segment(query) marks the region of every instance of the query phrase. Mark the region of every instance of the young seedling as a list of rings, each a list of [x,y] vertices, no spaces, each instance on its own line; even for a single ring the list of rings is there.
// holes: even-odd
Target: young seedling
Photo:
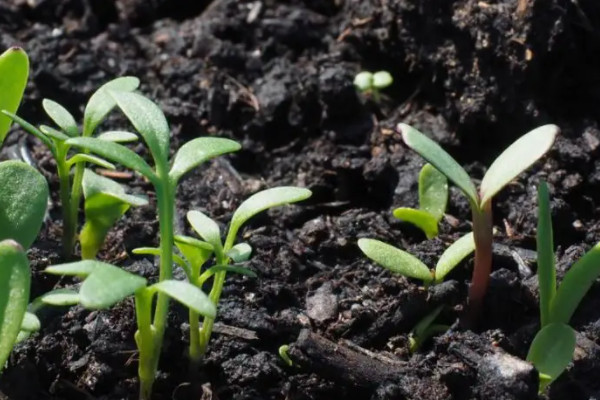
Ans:
[[[421,229],[429,240],[438,235],[438,225],[445,212],[448,198],[448,182],[446,176],[441,173],[430,164],[425,164],[420,172],[418,185],[419,193],[419,209],[401,207],[394,210],[393,215],[399,219],[413,224]]]
[[[546,153],[552,145],[559,130],[556,125],[545,125],[537,128],[524,135],[512,144],[493,162],[482,180],[478,191],[466,171],[447,153],[436,143],[411,126],[402,123],[397,126],[407,146],[416,152],[447,177],[451,181],[458,186],[468,199],[471,206],[475,247],[475,260],[472,281],[469,289],[470,323],[479,314],[489,281],[492,261],[493,223],[492,216],[492,199],[499,191]]]
[[[235,244],[239,230],[251,218],[257,214],[268,209],[305,200],[311,196],[311,192],[307,189],[295,187],[277,187],[258,192],[247,199],[237,208],[232,217],[224,244],[221,239],[221,232],[218,224],[200,211],[190,211],[187,215],[188,220],[196,233],[207,243],[211,246],[214,254],[216,267],[210,268],[200,275],[200,268],[202,264],[196,264],[192,269],[192,273],[188,278],[195,286],[200,287],[212,276],[213,282],[209,296],[216,306],[219,302],[227,272],[245,273],[237,266],[231,264],[244,262],[249,259],[251,252],[250,246],[245,243]],[[204,317],[202,328],[199,327],[198,315],[190,312],[190,350],[189,354],[192,366],[197,365],[206,351],[212,332],[215,317]],[[189,253],[190,249],[183,249],[179,243],[178,246],[183,254]],[[207,261],[202,257],[195,257],[200,260]]]
[[[540,373],[540,390],[542,390],[561,374],[572,360],[575,348],[575,333],[569,325],[570,320],[577,307],[600,274],[600,243],[596,245],[572,266],[565,275],[557,290],[550,204],[547,184],[542,181],[538,187],[538,226],[537,231],[538,277],[540,297],[540,314],[541,326],[540,330],[532,342],[527,359],[533,363]]]
[[[30,321],[25,321],[29,295],[31,275],[28,261],[23,248],[20,244],[12,240],[5,240],[0,242],[0,372],[2,370],[17,339],[23,325],[28,329]]]
[[[48,185],[45,178],[34,168],[20,161],[6,161],[0,163],[0,211],[0,240],[12,239],[18,242],[23,248],[27,249],[32,245],[38,234],[42,225],[46,209],[49,192]]]
[[[140,382],[140,400],[150,400],[156,369],[155,360],[156,348],[161,346],[163,336],[159,336],[155,326],[152,322],[152,305],[156,294],[166,296],[176,300],[199,315],[215,318],[216,308],[207,295],[198,288],[187,282],[165,279],[148,287],[146,279],[109,264],[93,260],[84,260],[79,262],[57,265],[46,268],[47,273],[80,277],[83,281],[77,295],[68,297],[72,303],[78,303],[90,310],[106,309],[132,295],[135,300],[136,319],[138,328],[135,338],[139,353],[139,362],[138,371]]]
[[[374,73],[367,71],[362,71],[355,76],[354,80],[354,84],[358,89],[358,90],[364,94],[372,96],[373,100],[376,102],[380,102],[380,90],[381,90],[389,86],[393,83],[393,79],[390,73],[386,71],[379,71]]]
[[[71,257],[75,243],[78,219],[77,219],[81,194],[83,174],[87,162],[106,168],[115,168],[112,164],[100,158],[82,152],[69,156],[71,145],[67,144],[68,139],[74,137],[89,137],[94,133],[97,127],[115,105],[115,101],[108,94],[109,90],[134,91],[139,85],[139,79],[132,77],[121,77],[113,80],[103,85],[92,95],[85,108],[83,126],[81,132],[71,113],[58,103],[45,98],[42,103],[44,110],[59,128],[59,130],[43,125],[38,129],[9,110],[3,110],[3,117],[7,116],[13,120],[29,133],[36,137],[47,146],[56,162],[58,174],[63,217],[63,253],[66,258]],[[124,142],[137,139],[136,135],[128,132],[115,131],[98,135],[99,139],[114,142]],[[74,168],[75,172],[71,178],[71,171]]]
[[[146,143],[154,162],[154,169],[140,156],[123,145],[91,137],[76,137],[68,139],[65,143],[70,146],[79,147],[129,168],[141,174],[154,186],[157,201],[160,241],[160,255],[159,282],[171,279],[173,271],[173,262],[175,195],[178,182],[187,172],[206,161],[221,155],[239,150],[241,146],[236,142],[225,138],[203,137],[194,139],[184,144],[176,153],[173,159],[169,160],[170,131],[165,116],[156,104],[139,94],[126,91],[107,90],[108,94],[123,112]],[[158,292],[153,323],[156,344],[153,348],[152,363],[154,376],[157,369],[167,318],[169,299],[166,294]],[[149,376],[151,372],[144,371]]]
[[[445,332],[450,328],[448,325],[438,324],[434,323],[436,319],[443,309],[443,305],[440,305],[426,316],[414,327],[409,336],[409,349],[412,354],[419,350],[423,343],[435,334]]]
[[[123,186],[108,178],[99,175],[88,169],[86,169],[83,176],[83,191],[85,200],[84,204],[85,216],[85,224],[79,236],[82,259],[94,259],[102,246],[108,232],[112,227],[125,213],[132,206],[144,206],[148,204],[148,199],[144,196],[132,195],[126,194]]]
[[[421,280],[425,286],[441,283],[447,274],[453,270],[462,260],[474,251],[475,247],[474,236],[472,232],[465,235],[460,238],[446,249],[438,261],[434,270],[430,270],[426,265],[417,258],[409,253],[399,249],[393,246],[377,240],[363,238],[358,240],[358,246],[365,255],[376,263],[389,270],[400,275]]]
[[[0,110],[7,110],[12,113],[16,112],[21,101],[27,83],[29,71],[29,62],[28,57],[25,51],[18,47],[12,47],[0,55]],[[4,115],[0,114],[0,148],[12,123],[11,119]]]

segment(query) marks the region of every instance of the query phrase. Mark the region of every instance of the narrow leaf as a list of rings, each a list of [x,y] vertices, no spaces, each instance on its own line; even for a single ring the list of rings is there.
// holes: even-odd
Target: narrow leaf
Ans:
[[[444,305],[440,305],[429,313],[416,324],[412,331],[413,336],[420,337],[424,335],[430,326],[435,320],[439,315],[443,309]]]
[[[216,308],[208,296],[198,288],[187,282],[171,280],[166,280],[153,285],[152,288],[171,297],[197,313],[206,317],[215,318],[216,314]]]
[[[380,241],[372,239],[358,239],[358,245],[362,252],[369,258],[385,268],[395,273],[408,277],[422,280],[426,283],[431,282],[433,278],[432,274],[428,267],[412,255],[395,247]]]
[[[479,205],[479,197],[475,186],[466,171],[446,152],[436,143],[420,132],[407,124],[399,123],[398,130],[402,133],[403,139],[407,146],[413,150],[430,163],[463,191],[473,205]]]
[[[62,132],[50,127],[45,125],[41,125],[40,127],[40,131],[45,135],[59,142],[64,142],[69,139],[69,136]]]
[[[464,235],[446,249],[439,259],[435,269],[435,277],[437,283],[442,282],[446,275],[452,271],[461,261],[475,250],[475,244],[473,232]]]
[[[133,133],[125,131],[108,131],[100,134],[96,136],[97,139],[118,143],[122,143],[133,142],[138,140],[138,136]]]
[[[77,291],[70,289],[56,289],[51,291],[40,296],[39,300],[44,304],[55,306],[69,306],[79,304],[79,295]]]
[[[232,259],[235,263],[239,263],[247,261],[251,257],[252,249],[250,245],[246,243],[238,243],[225,253],[227,256]]]
[[[82,260],[82,261],[60,264],[46,267],[45,272],[50,274],[57,275],[76,276],[82,278],[89,276],[96,268],[100,263],[94,260]]]
[[[445,213],[448,197],[448,184],[446,176],[440,172],[430,164],[425,164],[421,170],[419,176],[419,204],[421,209],[429,213],[439,222]]]
[[[162,252],[160,248],[150,247],[142,247],[138,248],[132,249],[132,253],[138,255],[152,255],[158,257],[162,256]],[[189,277],[190,271],[189,267],[186,262],[182,257],[177,254],[173,253],[173,261],[185,271]]]
[[[144,278],[128,272],[120,268],[101,262],[93,261],[96,265],[93,271],[84,281],[80,289],[80,301],[82,306],[89,309],[106,309],[129,296],[134,294],[137,290],[146,286],[146,281]]]
[[[94,164],[103,168],[112,170],[116,169],[115,165],[101,158],[89,154],[79,153],[67,160],[67,164],[69,167],[74,165],[78,163],[90,163]]]
[[[201,267],[211,256],[213,252],[213,246],[208,243],[187,236],[175,235],[175,244],[181,253],[187,260],[194,271],[194,279],[197,275],[197,271],[199,271]]]
[[[45,135],[40,130],[17,115],[16,115],[5,110],[2,110],[1,113],[18,124],[22,128],[27,132],[39,139],[43,143],[50,149],[52,150],[54,147],[52,140]],[[0,135],[0,146],[2,143],[2,139]]]
[[[196,210],[187,212],[187,218],[194,231],[205,241],[212,245],[214,249],[221,249],[222,246],[220,230],[218,224],[213,220],[201,212]]]
[[[481,193],[481,204],[488,202],[506,185],[529,167],[549,150],[559,132],[559,128],[555,125],[548,124],[537,128],[522,136],[507,148],[492,164],[482,180],[480,189]]]
[[[36,315],[30,312],[25,312],[20,329],[21,330],[29,332],[36,332],[40,330],[41,326],[41,324],[39,320]]]
[[[254,278],[257,276],[256,273],[248,268],[237,265],[231,265],[219,264],[221,265],[216,265],[209,268],[203,272],[199,279],[199,285],[197,286],[202,286],[206,281],[214,275],[220,272],[227,272],[234,273],[247,276]]]
[[[542,180],[538,187],[538,213],[537,238],[537,270],[539,286],[541,327],[546,326],[550,321],[551,304],[556,293],[556,277],[553,240],[553,234],[550,205],[550,201],[547,184]]]
[[[428,239],[435,237],[438,233],[438,221],[435,216],[434,216],[427,211],[401,207],[394,210],[393,213],[394,217],[403,221],[413,224],[423,231]]]
[[[43,99],[42,106],[48,115],[54,122],[57,126],[61,128],[66,134],[72,137],[79,135],[79,130],[76,122],[74,118],[70,112],[61,105],[53,100],[47,99]]]
[[[201,137],[192,140],[184,144],[176,153],[171,170],[169,174],[172,181],[176,182],[186,173],[195,167],[206,161],[221,155],[237,151],[241,148],[240,144],[230,139],[209,137]]]
[[[559,377],[566,368],[573,358],[576,342],[576,336],[574,331],[570,326],[560,323],[551,323],[540,330],[534,339],[531,345],[526,359],[533,364],[540,374],[547,376],[541,383],[540,390]]]
[[[0,55],[0,110],[5,110],[12,114],[16,113],[22,98],[26,86],[29,73],[29,62],[28,57],[25,51],[18,47],[12,47]],[[0,148],[10,128],[12,121],[7,115],[0,114]]]

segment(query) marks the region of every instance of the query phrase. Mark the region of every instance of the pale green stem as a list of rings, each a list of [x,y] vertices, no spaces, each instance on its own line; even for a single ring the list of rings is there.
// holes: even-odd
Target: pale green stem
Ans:
[[[154,358],[155,338],[152,330],[151,319],[151,314],[152,294],[145,287],[135,294],[135,303],[138,332],[136,336],[136,340],[139,352],[139,359],[138,372],[140,384],[139,400],[150,400],[151,396],[153,383],[155,378],[156,371],[154,367]]]

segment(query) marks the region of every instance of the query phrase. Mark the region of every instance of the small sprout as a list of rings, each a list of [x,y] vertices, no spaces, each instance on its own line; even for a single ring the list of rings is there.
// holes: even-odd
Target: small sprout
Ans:
[[[81,247],[82,259],[94,259],[102,246],[108,232],[114,225],[127,211],[132,206],[144,206],[148,204],[147,198],[143,196],[131,195],[126,194],[123,186],[108,178],[96,174],[92,171],[86,168],[83,178],[83,192],[85,200],[85,224],[79,236]]]
[[[423,343],[435,334],[444,332],[449,329],[449,325],[433,324],[443,309],[443,305],[440,305],[426,316],[414,327],[409,336],[409,349],[412,354],[419,350]]]
[[[278,353],[280,357],[284,362],[287,366],[291,367],[295,366],[288,354],[289,349],[289,345],[286,344],[279,347],[278,352]]]
[[[12,113],[16,112],[23,96],[27,82],[29,73],[29,62],[28,57],[25,51],[18,47],[12,47],[0,55],[0,110],[6,110]],[[10,128],[12,121],[7,115],[0,114],[0,148]]]
[[[371,95],[377,103],[380,99],[379,91],[389,86],[393,83],[393,79],[390,73],[386,71],[380,71],[373,73],[366,71],[362,71],[355,76],[354,80],[354,84],[359,91],[367,95]]]
[[[369,258],[385,268],[400,275],[421,280],[425,286],[435,283],[441,283],[447,274],[453,270],[464,258],[474,251],[475,247],[473,232],[463,236],[446,249],[440,258],[434,271],[430,270],[427,266],[414,256],[393,246],[377,240],[364,238],[358,240],[358,245],[362,252]]]
[[[41,228],[46,210],[49,193],[48,185],[45,178],[34,168],[20,161],[6,161],[0,163],[0,179],[1,185],[0,194],[0,239],[15,239],[23,248],[28,249],[33,243]]]
[[[493,225],[491,204],[493,198],[499,191],[540,158],[550,149],[559,131],[558,127],[554,125],[545,125],[537,128],[522,136],[507,148],[491,165],[482,180],[479,192],[465,170],[447,153],[436,143],[411,126],[402,123],[397,126],[407,146],[419,154],[457,186],[458,186],[468,199],[472,210],[474,241],[475,239],[475,262],[472,281],[469,291],[469,303],[471,310],[470,318],[475,317],[480,311],[489,281],[492,261]]]
[[[435,237],[438,233],[438,225],[445,212],[448,198],[448,182],[446,176],[441,173],[430,164],[425,164],[421,170],[419,177],[419,209],[407,208],[398,208],[394,210],[393,215],[397,218],[417,226],[423,231],[428,239]]]
[[[34,328],[33,320],[27,316],[31,275],[28,261],[23,248],[20,244],[12,240],[5,240],[0,243],[0,359],[0,372],[4,366],[17,340],[22,327],[29,328]]]

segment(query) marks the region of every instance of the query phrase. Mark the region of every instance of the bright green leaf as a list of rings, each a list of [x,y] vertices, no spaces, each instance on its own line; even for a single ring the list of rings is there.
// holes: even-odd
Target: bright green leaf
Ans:
[[[166,280],[150,286],[151,288],[167,295],[171,297],[197,313],[206,317],[215,318],[216,314],[216,308],[208,296],[198,288],[187,282],[171,280]]]
[[[187,212],[187,218],[194,231],[205,241],[212,245],[215,250],[221,249],[222,247],[220,229],[217,223],[213,220],[201,212],[196,210]]]
[[[44,304],[55,306],[69,306],[79,304],[79,295],[77,291],[70,289],[55,289],[39,297],[39,300]]]
[[[174,241],[176,246],[183,255],[188,261],[194,272],[190,274],[196,277],[197,273],[205,262],[210,258],[213,252],[213,246],[208,243],[186,236],[176,235]]]
[[[232,259],[235,263],[239,263],[247,261],[251,257],[252,249],[250,245],[246,243],[238,243],[225,253],[227,256]]]
[[[40,330],[41,326],[41,324],[39,320],[36,315],[30,312],[25,312],[20,329],[21,330],[31,332],[36,332]]]
[[[240,144],[230,139],[210,137],[201,137],[192,140],[184,144],[176,153],[171,170],[169,174],[172,181],[176,182],[186,173],[195,167],[206,161],[221,155],[239,150],[241,148]]]
[[[432,215],[428,211],[402,207],[394,210],[393,214],[396,218],[414,225],[421,229],[429,240],[438,235],[438,220]]]
[[[22,98],[26,86],[29,73],[29,62],[28,57],[25,51],[18,47],[12,47],[0,55],[0,110],[6,110],[12,114],[16,113]],[[0,148],[10,128],[11,123],[11,119],[5,115],[0,114]]]
[[[28,249],[34,241],[40,231],[46,210],[49,193],[48,185],[45,178],[34,168],[20,161],[6,161],[0,163],[0,180],[2,189],[0,191],[0,240],[7,239],[13,239],[20,243],[24,248]]]
[[[374,88],[378,89],[382,89],[389,86],[393,83],[393,78],[389,72],[387,71],[379,71],[374,73],[372,78],[373,86]]]
[[[45,125],[41,125],[39,129],[43,134],[59,142],[64,142],[69,139],[69,136],[64,133],[53,128]]]
[[[373,75],[371,72],[367,71],[362,71],[355,76],[354,81],[354,85],[362,92],[372,89],[373,85]]]
[[[129,296],[134,294],[137,290],[146,286],[146,279],[109,264],[96,261],[91,261],[95,263],[94,271],[85,279],[80,289],[80,302],[82,306],[88,309],[106,309]]]
[[[90,163],[94,164],[103,168],[112,170],[116,169],[115,165],[101,158],[89,154],[79,153],[67,160],[67,165],[70,167],[78,163],[84,162],[85,163]]]
[[[446,249],[439,259],[435,269],[435,276],[436,282],[442,282],[446,275],[452,271],[461,261],[475,250],[475,244],[473,232],[464,235]]]
[[[100,263],[94,260],[82,260],[82,261],[60,264],[46,267],[45,272],[50,274],[57,275],[76,276],[82,278],[89,276],[96,268]]]
[[[479,205],[479,197],[475,186],[466,171],[444,150],[435,142],[414,128],[401,122],[398,126],[398,130],[402,133],[403,139],[407,146],[416,152],[435,167],[439,171],[442,173],[463,191],[473,205]]]
[[[554,142],[555,138],[559,132],[559,128],[555,125],[548,124],[537,128],[522,136],[507,148],[493,163],[488,170],[483,179],[480,186],[481,198],[481,204],[484,204],[492,199],[499,191],[540,158],[548,151]]]
[[[132,206],[144,206],[148,205],[148,200],[146,196],[138,195],[131,195],[126,193],[124,186],[118,183],[113,180],[95,173],[92,170],[86,169],[84,173],[82,184],[84,196],[88,198],[100,193],[109,195],[119,200]]]
[[[446,176],[440,172],[430,164],[425,164],[421,170],[419,176],[419,208],[429,213],[439,222],[442,218],[445,212],[448,198],[448,184]]]
[[[427,266],[418,259],[412,255],[395,247],[380,241],[372,239],[358,239],[358,246],[365,255],[372,260],[383,267],[395,273],[408,277],[419,279],[427,283],[433,281],[433,275]]]
[[[537,270],[539,286],[541,327],[545,327],[550,321],[550,314],[552,301],[556,294],[556,279],[553,238],[553,234],[550,205],[550,201],[547,184],[542,180],[538,187],[538,213],[537,238]]]
[[[57,126],[61,128],[68,136],[74,137],[79,135],[79,130],[76,122],[74,118],[71,113],[58,103],[52,100],[48,99],[43,99],[42,104],[44,109],[48,115],[54,122]]]
[[[559,377],[573,359],[576,341],[575,331],[570,326],[560,323],[551,323],[538,332],[531,345],[526,359],[533,364],[540,374],[546,375],[550,378],[545,380],[541,384],[540,390]]]
[[[118,143],[122,143],[133,142],[138,140],[138,136],[133,133],[125,131],[108,131],[100,134],[96,136],[97,139]]]
[[[16,123],[27,132],[39,139],[43,143],[51,150],[54,148],[53,141],[44,134],[37,128],[20,117],[16,115],[5,110],[2,110],[2,114],[5,115]],[[0,139],[0,145],[2,143]]]
[[[227,272],[234,273],[247,276],[254,278],[257,276],[256,273],[248,268],[236,265],[216,265],[209,268],[203,272],[199,279],[199,285],[197,286],[202,286],[209,278],[216,274],[220,272]]]

